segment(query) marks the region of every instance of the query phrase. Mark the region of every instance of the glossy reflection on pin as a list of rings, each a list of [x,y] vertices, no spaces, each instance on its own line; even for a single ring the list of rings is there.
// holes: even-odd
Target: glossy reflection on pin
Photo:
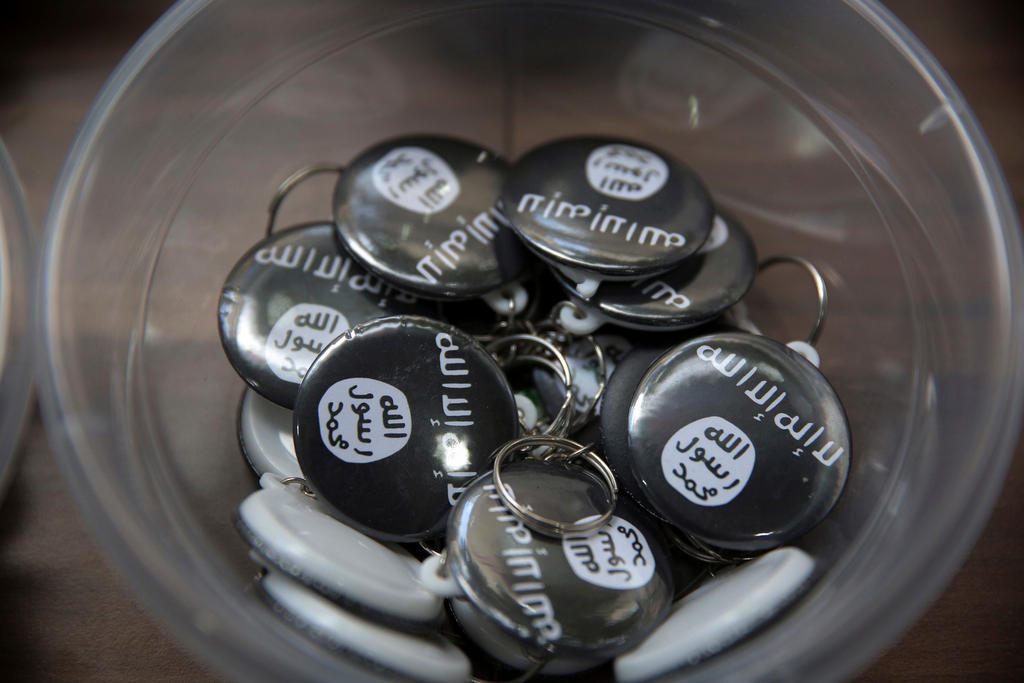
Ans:
[[[629,504],[620,502],[610,520],[592,533],[554,537],[532,530],[504,504],[489,474],[479,477],[462,492],[449,520],[446,550],[448,567],[461,595],[452,599],[456,616],[472,640],[504,663],[526,671],[538,660],[546,660],[543,673],[570,673],[590,668],[635,645],[666,616],[674,590],[666,546],[660,530]],[[563,519],[583,519],[600,511],[605,484],[587,471],[529,459],[503,467],[504,484],[517,496],[535,501],[545,515]]]
[[[427,304],[386,284],[367,272],[336,246],[333,226],[327,222],[298,226],[272,234],[250,249],[233,268],[223,287],[218,314],[221,341],[230,363],[249,386],[266,398],[287,408],[292,408],[298,388],[314,358],[334,339],[355,324],[393,313],[413,313],[427,310]]]

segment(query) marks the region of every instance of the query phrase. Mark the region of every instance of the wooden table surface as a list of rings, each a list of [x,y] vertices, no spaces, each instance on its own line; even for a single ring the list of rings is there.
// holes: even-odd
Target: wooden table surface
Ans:
[[[22,443],[20,468],[0,509],[0,677],[11,680],[217,680],[185,651],[138,605],[89,534],[50,451],[37,411],[33,409]],[[20,172],[34,222],[40,225],[64,155],[87,108],[120,57],[167,5],[165,1],[127,2],[108,1],[81,5],[71,2],[7,2],[0,9],[0,133]],[[1024,668],[1024,448],[1023,441],[987,527],[959,574],[915,625],[859,677],[866,681],[961,679],[1000,680],[1021,678]],[[1024,198],[1024,54],[1017,37],[1024,13],[1018,0],[892,0],[888,5],[928,47],[953,77],[981,122],[1002,165],[1018,208]]]

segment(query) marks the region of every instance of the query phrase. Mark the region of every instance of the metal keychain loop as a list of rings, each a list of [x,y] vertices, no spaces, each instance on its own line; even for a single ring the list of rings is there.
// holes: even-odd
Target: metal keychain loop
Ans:
[[[521,519],[528,527],[546,535],[558,537],[588,533],[601,527],[611,518],[617,501],[618,486],[610,467],[588,447],[565,438],[546,436],[527,436],[511,441],[500,448],[494,453],[492,478],[496,492],[512,513]],[[540,459],[544,461],[561,460],[570,462],[581,458],[600,475],[609,502],[608,509],[600,515],[580,521],[567,521],[550,519],[533,511],[516,500],[502,479],[501,470],[503,464],[508,457],[523,450],[531,450],[540,445],[569,452],[558,453],[552,450]]]
[[[503,367],[511,367],[523,364],[531,364],[538,365],[546,369],[561,381],[565,388],[563,401],[554,417],[550,420],[545,428],[538,430],[531,430],[521,421],[524,432],[534,435],[557,436],[563,436],[567,433],[574,422],[575,410],[575,396],[571,383],[562,376],[562,369],[557,362],[545,357],[537,355],[516,355],[504,362]]]
[[[607,361],[603,347],[598,343],[593,335],[587,335],[581,338],[592,346],[597,366],[598,385],[594,395],[584,411],[578,413],[573,425],[574,428],[582,427],[592,417],[604,394],[607,385],[608,377],[608,372]]]
[[[494,340],[486,346],[487,351],[493,355],[501,366],[505,368],[516,362],[533,362],[552,370],[548,363],[556,363],[557,372],[553,372],[565,385],[566,396],[557,413],[543,434],[549,436],[563,436],[573,423],[574,413],[574,399],[571,367],[561,350],[549,340],[534,334],[511,334]],[[507,358],[501,358],[496,353],[506,347],[512,347],[513,355]],[[527,353],[526,350],[535,351],[538,346],[554,358],[546,358],[535,353]]]
[[[272,234],[277,215],[282,202],[295,186],[311,176],[324,173],[343,173],[344,167],[336,164],[320,163],[306,166],[297,170],[287,177],[279,186],[272,198],[268,208],[269,215],[266,231],[267,236]]]
[[[597,387],[593,397],[587,401],[583,410],[576,410],[569,432],[573,432],[583,427],[592,417],[606,389],[608,378],[608,367],[605,352],[593,335],[586,335],[578,338],[591,346],[597,365]],[[573,395],[577,389],[573,387]]]
[[[810,274],[814,282],[818,303],[817,316],[813,327],[805,342],[812,347],[820,337],[825,321],[829,298],[826,283],[818,268],[810,261],[800,256],[784,255],[778,255],[763,260],[758,267],[758,272],[762,272],[767,268],[774,265],[788,263],[800,266]]]
[[[598,387],[592,400],[588,402],[585,410],[578,411],[569,431],[576,431],[589,421],[597,407],[604,393],[608,378],[607,360],[604,350],[596,340],[593,334],[577,335],[565,328],[560,322],[560,314],[567,309],[571,315],[582,315],[582,311],[577,304],[569,300],[563,300],[556,303],[552,308],[546,319],[537,323],[537,333],[543,335],[549,332],[559,335],[560,339],[554,340],[566,345],[574,339],[579,339],[584,341],[592,347],[597,364],[598,378]]]
[[[315,492],[310,489],[304,477],[292,476],[283,478],[280,481],[281,484],[287,486],[291,485],[298,486],[301,492],[305,495],[315,499],[316,497]]]
[[[426,540],[421,540],[417,543],[419,547],[430,556],[442,556],[444,552],[444,548],[442,544],[442,549],[437,549],[432,547],[428,544]]]

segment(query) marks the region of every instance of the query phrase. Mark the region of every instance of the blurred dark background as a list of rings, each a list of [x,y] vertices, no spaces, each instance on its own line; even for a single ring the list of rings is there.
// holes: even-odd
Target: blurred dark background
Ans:
[[[23,439],[20,468],[0,508],[0,676],[8,680],[199,680],[216,678],[188,655],[145,613],[104,558],[78,514],[50,452],[36,410],[32,411]],[[13,2],[0,2],[0,134],[18,169],[38,235],[53,184],[83,116],[118,60],[171,3],[160,0]],[[1004,680],[1021,678],[1024,666],[1024,459],[1020,445],[1005,487],[985,531],[960,573],[921,619],[860,677],[863,681]],[[1019,0],[892,0],[886,4],[932,52],[959,86],[988,136],[1019,208],[1024,197],[1024,56],[1019,35],[1024,6]]]

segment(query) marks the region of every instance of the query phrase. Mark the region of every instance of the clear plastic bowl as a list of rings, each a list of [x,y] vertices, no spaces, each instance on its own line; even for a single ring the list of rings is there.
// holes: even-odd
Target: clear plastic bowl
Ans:
[[[678,155],[702,175],[718,203],[747,223],[761,254],[796,253],[820,264],[831,284],[830,319],[818,346],[823,369],[846,404],[855,444],[846,494],[831,516],[799,544],[820,560],[814,586],[786,615],[753,637],[681,675],[718,680],[772,676],[823,681],[848,676],[894,638],[943,587],[969,550],[998,494],[1017,437],[1021,408],[1021,244],[1009,196],[987,143],[960,95],[934,61],[895,19],[874,2],[756,3],[718,0],[611,2],[224,2],[177,4],[130,52],[104,88],[69,155],[48,214],[40,333],[45,335],[44,403],[48,428],[77,499],[117,564],[155,612],[210,664],[243,680],[379,677],[359,661],[318,647],[278,619],[249,589],[254,570],[231,521],[233,507],[255,486],[236,444],[234,421],[242,386],[222,353],[215,322],[219,288],[234,262],[263,232],[266,206],[278,182],[298,166],[319,160],[345,163],[374,140],[419,131],[466,137],[513,158],[542,141],[568,135],[605,134],[647,141]],[[814,302],[798,273],[761,287],[749,306],[762,329],[778,339],[804,337]],[[296,192],[289,211],[304,218],[326,217],[329,181]]]
[[[35,257],[32,247],[32,229],[22,188],[14,165],[4,145],[0,141],[0,500],[16,470],[19,440],[28,410],[32,389],[32,365],[31,312]]]

